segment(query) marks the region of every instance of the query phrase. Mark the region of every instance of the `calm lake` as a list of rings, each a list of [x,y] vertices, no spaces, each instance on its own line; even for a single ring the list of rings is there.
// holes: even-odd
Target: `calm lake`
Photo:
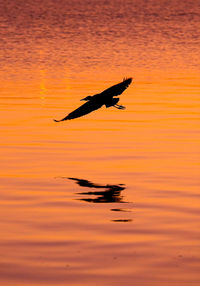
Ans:
[[[40,286],[60,285],[85,286],[101,285],[112,286],[200,286],[200,281],[200,127],[199,123],[200,99],[200,61],[199,57],[200,37],[199,29],[200,17],[200,0],[179,1],[131,0],[84,0],[45,0],[4,0],[0,6],[1,65],[0,70],[1,177],[0,202],[0,281],[3,286]],[[81,105],[80,99],[100,92],[109,87],[122,81],[124,77],[133,77],[133,82],[121,96],[119,104],[126,105],[126,110],[104,107],[78,119],[56,123],[52,119],[60,119]]]

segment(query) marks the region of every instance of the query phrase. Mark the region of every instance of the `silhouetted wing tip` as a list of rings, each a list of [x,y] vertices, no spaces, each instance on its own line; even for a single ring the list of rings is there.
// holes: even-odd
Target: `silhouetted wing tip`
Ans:
[[[132,77],[128,78],[129,77],[125,77],[124,76],[123,81],[129,81],[131,83],[133,79]]]
[[[126,83],[127,87],[130,85],[133,79],[132,77],[128,78],[124,78],[123,80],[123,83]]]
[[[59,122],[67,120],[68,120],[70,119],[65,119],[57,120],[53,119],[55,123],[56,122]]]

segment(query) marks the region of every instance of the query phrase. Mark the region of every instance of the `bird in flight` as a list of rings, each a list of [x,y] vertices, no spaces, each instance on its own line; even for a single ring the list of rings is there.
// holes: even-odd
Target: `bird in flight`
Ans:
[[[91,112],[100,108],[105,104],[106,108],[113,106],[114,107],[118,109],[125,109],[125,107],[121,105],[118,105],[119,100],[118,96],[124,92],[132,82],[132,78],[125,78],[123,81],[117,84],[112,86],[100,93],[92,96],[88,96],[80,100],[85,101],[87,101],[86,102],[78,108],[73,111],[67,115],[67,116],[60,120],[56,120],[54,119],[55,122],[57,122],[74,119],[85,115]]]

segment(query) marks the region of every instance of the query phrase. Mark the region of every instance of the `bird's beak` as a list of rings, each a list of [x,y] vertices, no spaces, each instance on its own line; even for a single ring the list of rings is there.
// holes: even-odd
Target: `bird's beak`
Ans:
[[[90,96],[88,96],[82,99],[80,100],[83,101],[88,101],[93,97]]]
[[[87,101],[88,100],[88,96],[86,97],[81,99],[80,101]]]

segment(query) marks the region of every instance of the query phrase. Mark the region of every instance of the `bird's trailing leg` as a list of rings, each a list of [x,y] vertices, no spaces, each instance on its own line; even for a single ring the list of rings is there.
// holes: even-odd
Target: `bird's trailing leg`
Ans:
[[[125,109],[126,107],[122,105],[115,104],[114,107],[118,109]]]

